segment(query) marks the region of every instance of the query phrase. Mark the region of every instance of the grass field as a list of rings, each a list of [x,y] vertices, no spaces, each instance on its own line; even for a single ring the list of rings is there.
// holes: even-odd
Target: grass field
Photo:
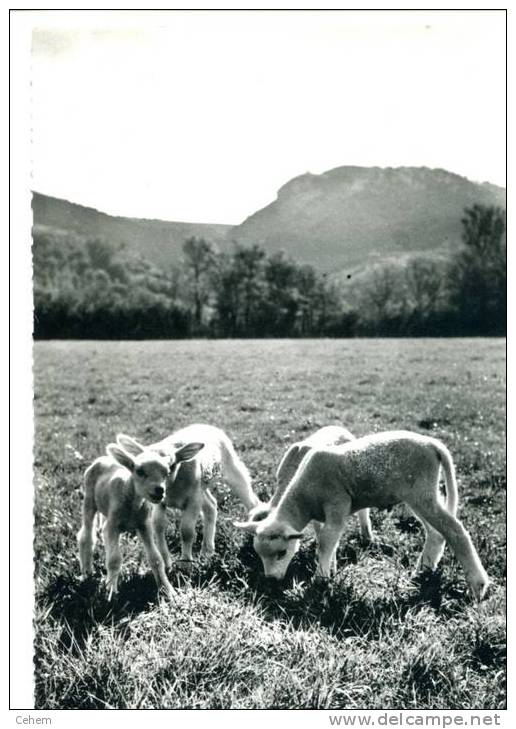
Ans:
[[[35,700],[37,708],[390,708],[493,709],[505,706],[505,341],[476,340],[372,340],[124,342],[40,342],[35,344],[35,583]],[[120,595],[109,604],[103,583],[103,547],[97,547],[94,579],[80,582],[75,535],[80,525],[80,486],[84,469],[120,431],[146,442],[154,442],[178,427],[195,422],[208,422],[226,429],[251,473],[256,492],[265,497],[271,493],[274,471],[287,445],[328,424],[343,424],[357,435],[388,429],[408,429],[441,437],[456,458],[461,498],[459,511],[493,583],[485,600],[479,607],[471,602],[461,568],[447,548],[438,574],[412,578],[412,570],[424,539],[418,523],[401,507],[371,515],[381,546],[367,550],[360,545],[354,518],[338,552],[338,575],[329,582],[313,581],[314,551],[310,532],[290,567],[284,589],[272,589],[263,581],[261,564],[248,538],[232,527],[232,520],[245,514],[222,485],[218,489],[219,515],[215,559],[199,563],[188,577],[173,567],[170,580],[178,587],[172,603],[159,602],[142,550],[132,535],[123,538],[124,570]],[[172,553],[178,555],[178,535],[173,518],[168,535]]]

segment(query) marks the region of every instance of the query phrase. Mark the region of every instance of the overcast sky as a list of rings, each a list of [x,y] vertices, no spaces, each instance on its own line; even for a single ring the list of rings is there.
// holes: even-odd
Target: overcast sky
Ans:
[[[237,223],[273,200],[279,187],[293,177],[308,171],[316,174],[341,165],[441,167],[473,179],[505,186],[505,14],[493,11],[463,12],[255,12],[111,14],[42,13],[36,18],[32,41],[32,127],[33,189],[114,214],[196,222]]]

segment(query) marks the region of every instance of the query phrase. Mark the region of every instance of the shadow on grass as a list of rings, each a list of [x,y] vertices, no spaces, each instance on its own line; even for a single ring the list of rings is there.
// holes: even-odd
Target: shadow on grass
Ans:
[[[385,620],[391,617],[401,620],[409,610],[417,610],[427,606],[442,614],[452,614],[468,602],[467,595],[450,584],[443,585],[442,573],[422,573],[413,580],[410,588],[399,592],[388,590],[368,590],[366,574],[362,585],[346,579],[346,566],[357,564],[364,551],[358,540],[351,540],[339,550],[339,574],[336,579],[315,578],[315,552],[313,544],[297,553],[289,567],[285,580],[279,583],[264,576],[261,562],[249,539],[236,552],[224,551],[223,544],[210,560],[199,560],[191,564],[188,571],[177,561],[169,573],[171,584],[178,590],[188,585],[201,588],[212,585],[246,603],[259,606],[265,620],[286,619],[293,627],[303,629],[316,624],[338,637],[367,636],[373,639],[380,636]],[[58,575],[48,585],[41,597],[41,605],[47,606],[47,614],[63,625],[61,640],[66,649],[80,650],[90,632],[99,625],[113,625],[118,632],[127,629],[133,616],[152,609],[159,600],[154,578],[151,573],[144,575],[132,574],[121,581],[118,595],[110,602],[99,573],[84,582],[69,574]],[[368,553],[392,556],[396,551],[389,545],[376,543],[367,548]],[[443,606],[443,593],[452,598],[452,605]]]
[[[81,649],[87,637],[98,624],[113,625],[120,630],[125,629],[129,618],[150,609],[158,603],[156,584],[152,575],[134,575],[121,582],[118,595],[110,601],[100,573],[82,581],[74,575],[62,574],[53,579],[47,586],[39,601],[45,610],[45,614],[60,622],[63,626],[61,641],[64,647],[74,650]]]
[[[316,578],[315,573],[315,549],[313,544],[295,554],[282,583],[264,577],[262,564],[249,539],[242,545],[237,553],[224,555],[220,552],[208,561],[196,563],[189,575],[177,574],[171,578],[174,585],[179,588],[186,583],[199,587],[215,583],[218,588],[235,595],[237,599],[260,607],[266,620],[285,619],[295,628],[307,628],[316,624],[338,638],[357,636],[379,638],[382,632],[385,620],[392,616],[401,621],[409,610],[415,611],[428,607],[445,616],[454,614],[470,603],[466,589],[444,581],[441,572],[423,572],[414,577],[409,588],[400,592],[388,590],[368,592],[367,585],[357,585],[346,579],[346,566],[357,564],[365,549],[371,556],[382,555],[392,558],[396,550],[388,544],[376,543],[365,548],[356,540],[350,541],[339,550],[339,574],[336,579]],[[443,597],[452,598],[443,603]]]

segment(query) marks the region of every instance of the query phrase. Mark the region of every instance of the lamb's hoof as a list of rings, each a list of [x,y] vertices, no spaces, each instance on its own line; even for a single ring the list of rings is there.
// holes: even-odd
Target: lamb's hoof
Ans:
[[[483,600],[489,587],[490,583],[487,578],[470,583],[470,587],[473,597],[475,601],[479,602]]]
[[[417,582],[424,583],[432,582],[435,583],[441,580],[442,572],[438,565],[434,564],[431,565],[418,563],[416,565],[411,573],[411,579]]]
[[[382,542],[378,538],[370,541],[365,544],[365,548],[369,550],[374,553],[379,553],[386,556],[394,556],[395,550],[392,545]]]
[[[316,573],[314,577],[314,583],[320,585],[326,585],[331,579],[331,575],[325,575]]]
[[[201,558],[207,560],[211,559],[214,555],[215,554],[215,550],[210,548],[201,548],[200,555]]]
[[[192,571],[194,565],[194,561],[189,559],[180,559],[175,562],[175,566],[178,570],[182,572],[189,573]]]
[[[164,599],[168,601],[172,601],[174,597],[174,591],[171,585],[165,586],[163,585],[159,588],[158,593],[158,597]]]

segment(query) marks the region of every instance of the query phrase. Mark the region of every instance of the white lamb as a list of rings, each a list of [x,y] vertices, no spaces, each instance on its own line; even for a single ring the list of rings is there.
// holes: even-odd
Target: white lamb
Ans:
[[[304,457],[312,449],[323,448],[327,446],[340,445],[355,440],[355,436],[348,430],[341,426],[324,426],[303,440],[292,444],[285,453],[278,467],[276,474],[277,487],[271,499],[266,503],[260,503],[249,512],[249,521],[260,521],[266,518],[273,508],[277,506],[284,492]],[[371,542],[373,538],[369,509],[361,509],[356,513],[359,519],[361,536],[364,542]],[[313,525],[317,539],[322,527],[321,523],[313,520]],[[333,559],[337,559],[334,554]]]
[[[164,456],[170,456],[187,443],[200,441],[205,446],[190,460],[176,464],[167,478],[165,500],[155,507],[153,520],[156,542],[168,569],[171,559],[165,539],[167,520],[167,508],[176,508],[182,511],[180,526],[181,544],[181,561],[187,563],[192,562],[196,522],[201,514],[203,521],[203,539],[201,549],[202,557],[214,554],[217,511],[217,501],[209,489],[216,478],[222,479],[248,511],[260,502],[252,490],[249,472],[236,453],[231,441],[224,431],[214,426],[203,424],[194,424],[177,431],[166,438],[149,446],[143,446],[128,436],[121,435],[117,437],[118,443],[135,456],[150,449]]]
[[[311,519],[325,523],[319,533],[318,556],[318,575],[329,576],[335,550],[349,515],[362,509],[372,507],[386,508],[401,502],[406,503],[421,520],[426,530],[426,540],[419,562],[420,566],[435,570],[447,541],[463,567],[473,596],[480,600],[485,593],[489,580],[467,531],[456,516],[458,497],[454,465],[450,453],[441,442],[433,438],[406,431],[393,431],[366,436],[343,445],[311,450],[304,458],[278,503],[265,520],[257,522],[250,521],[235,525],[254,535],[254,545],[263,562],[266,576],[282,579],[298,546],[301,533]],[[444,472],[447,493],[446,506],[440,499],[438,484],[440,467]]]
[[[78,534],[79,556],[83,577],[92,573],[92,553],[95,539],[94,522],[97,512],[105,517],[103,532],[106,554],[107,582],[110,598],[117,592],[122,560],[119,543],[120,532],[136,530],[142,542],[159,589],[170,596],[171,587],[165,572],[165,563],[169,550],[164,554],[155,543],[154,535],[160,527],[159,519],[160,511],[153,506],[161,503],[170,471],[178,469],[178,464],[193,458],[203,447],[203,443],[191,442],[178,449],[170,449],[166,455],[160,455],[155,451],[143,448],[134,456],[117,444],[107,445],[107,455],[96,459],[85,472],[81,530]]]

